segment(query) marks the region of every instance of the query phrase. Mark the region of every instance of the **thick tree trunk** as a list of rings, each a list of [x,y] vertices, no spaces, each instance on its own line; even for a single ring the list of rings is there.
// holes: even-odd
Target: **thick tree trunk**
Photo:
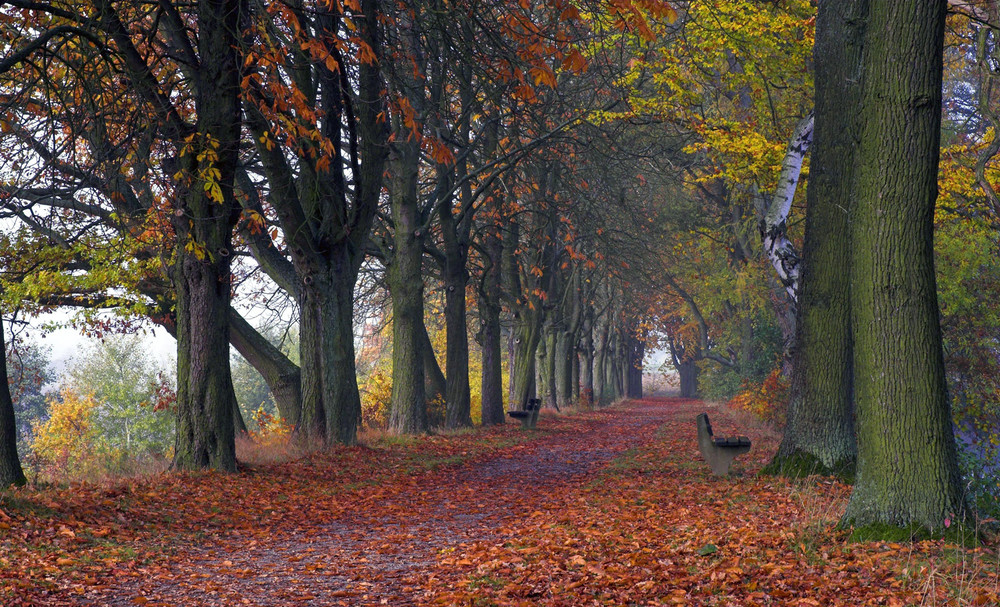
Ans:
[[[687,398],[697,398],[699,393],[698,380],[699,369],[696,361],[692,359],[683,360],[676,366],[680,379],[680,392],[682,397]]]
[[[193,146],[179,157],[186,183],[182,183],[178,192],[179,207],[172,218],[178,241],[173,276],[177,297],[177,428],[174,466],[184,469],[209,467],[235,471],[234,413],[235,401],[229,366],[229,332],[231,235],[239,212],[233,190],[241,134],[239,33],[246,6],[239,0],[219,0],[200,3],[198,10],[200,68],[198,72],[196,97],[197,123]],[[211,168],[217,177],[210,183],[205,176]]]
[[[420,433],[428,431],[428,421],[424,380],[423,339],[423,287],[422,264],[424,235],[419,217],[417,187],[419,159],[419,150],[414,142],[399,142],[401,158],[391,166],[396,173],[396,189],[391,198],[392,215],[394,225],[392,258],[387,271],[387,279],[392,299],[393,321],[393,357],[392,385],[389,426],[391,431],[402,434]]]
[[[869,530],[874,537],[886,533],[884,527],[922,527],[940,534],[953,519],[967,516],[957,460],[945,380],[933,260],[933,214],[937,188],[942,86],[942,55],[946,2],[942,0],[871,0],[866,34],[858,170],[856,177],[856,202],[852,213],[851,278],[858,455],[857,480],[842,522]]]
[[[177,433],[174,462],[175,466],[182,469],[212,468],[234,471],[236,467],[233,409],[236,405],[228,361],[229,355],[228,316],[230,303],[229,258],[216,257],[216,261],[200,260],[179,246],[174,270],[174,282],[177,293]],[[223,244],[213,250],[228,249],[228,232],[215,234],[215,238],[198,238],[203,243]]]
[[[816,103],[803,258],[798,297],[797,335],[793,358],[791,394],[783,440],[769,468],[777,473],[795,476],[820,473],[852,474],[856,458],[854,427],[849,286],[850,259],[844,252],[852,200],[852,191],[860,88],[859,77],[868,0],[825,0],[818,5],[814,58],[816,73]]]
[[[0,319],[0,491],[12,485],[24,485],[26,481],[17,452],[17,429],[14,409],[7,376],[6,346],[2,319]]]
[[[343,276],[321,262],[308,271],[300,271],[308,278],[300,292],[300,346],[302,401],[301,415],[298,432],[331,443],[355,444],[361,414],[360,392],[357,385],[353,333],[353,297],[355,277],[350,269],[354,265],[346,262],[341,266],[349,268]]]

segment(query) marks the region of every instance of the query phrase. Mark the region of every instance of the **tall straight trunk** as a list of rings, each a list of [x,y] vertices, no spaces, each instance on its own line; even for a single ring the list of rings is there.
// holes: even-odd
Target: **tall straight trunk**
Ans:
[[[502,364],[502,337],[500,317],[501,311],[500,297],[501,291],[501,272],[502,240],[494,231],[488,230],[484,240],[484,247],[487,267],[484,272],[483,284],[479,292],[479,307],[481,324],[482,380],[481,378],[482,422],[484,426],[504,423]]]
[[[677,368],[680,378],[680,392],[682,397],[687,398],[696,398],[698,395],[698,375],[699,369],[695,360],[691,359],[686,359],[681,361]]]
[[[213,468],[232,471],[236,468],[233,409],[236,405],[228,361],[229,357],[228,315],[230,305],[229,258],[216,257],[216,261],[200,260],[191,253],[179,250],[174,268],[174,282],[177,294],[176,312],[177,322],[177,371],[178,375],[177,404],[177,428],[174,465],[182,469]],[[228,249],[228,237],[218,232],[214,238],[199,238],[201,242],[213,241]]]
[[[233,190],[241,132],[240,96],[241,62],[238,38],[246,8],[242,0],[218,0],[199,3],[198,12],[200,68],[197,75],[195,104],[197,111],[196,134],[192,139],[192,149],[180,155],[179,161],[188,183],[182,184],[177,197],[181,204],[172,217],[178,243],[172,277],[177,295],[177,427],[174,466],[184,469],[209,467],[231,471],[236,469],[233,411],[236,406],[229,365],[229,333],[231,237],[239,213]],[[214,184],[201,181],[209,168],[218,172]]]
[[[614,353],[612,360],[611,381],[613,388],[613,400],[619,400],[625,396],[625,387],[628,370],[626,366],[627,357],[626,344],[620,329],[615,330]]]
[[[361,405],[356,376],[353,330],[353,296],[355,279],[354,264],[346,259],[340,264],[341,272],[317,259],[312,259],[312,269],[300,270],[308,279],[300,291],[300,358],[301,362],[302,410],[299,430],[307,435],[325,439],[329,443],[354,444],[361,415]]]
[[[643,394],[642,379],[642,369],[645,347],[645,342],[634,335],[630,333],[627,339],[625,369],[625,397],[636,399],[642,398]]]
[[[573,399],[572,391],[573,373],[573,337],[568,331],[559,330],[554,333],[554,371],[553,378],[557,403],[561,406],[568,405]]]
[[[423,341],[420,334],[423,330],[423,286],[422,265],[424,236],[419,215],[417,187],[419,160],[419,149],[413,141],[397,143],[400,157],[391,168],[398,173],[394,180],[396,186],[390,201],[394,226],[393,237],[393,254],[386,274],[392,300],[393,324],[392,384],[389,427],[394,432],[403,434],[427,432],[428,422],[424,378]]]
[[[551,407],[558,408],[559,404],[557,388],[556,366],[557,348],[557,333],[551,326],[545,331],[544,368],[544,374],[540,374],[544,379],[545,402]]]
[[[570,349],[570,366],[571,364],[570,380],[571,384],[570,389],[570,401],[579,402],[581,398],[581,362],[579,353],[574,343]]]
[[[14,409],[8,381],[7,371],[6,348],[3,324],[0,317],[0,489],[4,489],[12,485],[24,485],[26,481],[17,451],[17,429]]]
[[[861,61],[868,0],[825,0],[819,3],[816,23],[815,64],[815,120],[803,250],[803,262],[798,294],[797,336],[793,360],[791,393],[783,440],[769,468],[781,474],[852,473],[857,456],[854,429],[849,284],[850,258],[844,254],[845,238],[849,230],[856,137],[856,118],[859,106]]]
[[[599,324],[598,340],[594,365],[594,394],[595,404],[601,405],[605,404],[607,387],[606,376],[607,378],[606,368],[608,341],[608,324],[606,320],[602,320]]]
[[[466,304],[466,286],[468,282],[468,273],[465,267],[465,257],[459,245],[446,246],[445,298],[446,350],[446,400],[447,404],[445,426],[451,428],[467,427],[472,425],[471,414],[471,400],[469,374],[469,349]]]
[[[915,525],[940,533],[953,519],[967,516],[946,389],[933,259],[933,215],[937,190],[942,88],[942,61],[946,0],[871,0],[865,43],[855,204],[852,213],[851,280],[858,457],[856,482],[842,522],[865,528],[875,537],[886,533],[885,526],[906,528]]]
[[[592,306],[587,305],[584,317],[582,332],[582,346],[580,354],[580,402],[586,407],[593,405],[595,392],[594,371],[594,340],[593,311]]]

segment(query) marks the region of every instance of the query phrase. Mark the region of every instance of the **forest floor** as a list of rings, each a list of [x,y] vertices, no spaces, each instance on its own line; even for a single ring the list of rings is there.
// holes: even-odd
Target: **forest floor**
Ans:
[[[570,416],[543,414],[535,431],[524,431],[514,423],[480,431],[402,439],[374,438],[362,446],[315,453],[287,463],[247,466],[239,474],[166,474],[140,480],[0,493],[0,606],[133,606],[438,605],[995,605],[1000,603],[996,545],[969,549],[937,541],[910,543],[852,543],[834,526],[849,496],[849,487],[818,477],[795,482],[755,475],[777,447],[774,433],[733,418],[728,410],[695,400],[648,399]],[[747,434],[755,441],[752,452],[737,459],[730,478],[713,477],[698,453],[694,418],[708,409],[718,435]]]

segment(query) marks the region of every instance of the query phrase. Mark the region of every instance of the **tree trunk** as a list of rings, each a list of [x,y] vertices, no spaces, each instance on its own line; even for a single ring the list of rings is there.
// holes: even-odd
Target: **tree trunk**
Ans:
[[[453,251],[448,257],[447,269],[445,273],[445,288],[446,292],[445,315],[447,340],[446,351],[446,400],[447,404],[445,426],[451,429],[471,426],[471,401],[469,377],[469,347],[465,292],[468,279],[464,256]]]
[[[645,342],[634,335],[630,329],[626,353],[627,357],[625,363],[626,374],[625,396],[634,399],[640,399],[643,395],[642,379],[644,351]]]
[[[798,297],[797,336],[794,349],[791,392],[783,440],[769,468],[778,473],[792,476],[825,473],[852,475],[856,457],[854,429],[849,286],[850,258],[843,252],[849,228],[857,130],[856,119],[859,103],[861,58],[868,0],[827,0],[819,3],[814,56],[816,75],[816,103],[803,258]]]
[[[177,430],[174,465],[181,469],[213,468],[232,471],[236,468],[233,409],[236,405],[229,367],[228,313],[230,304],[229,256],[213,261],[196,259],[195,255],[178,246],[177,258],[174,268],[174,281],[177,294]],[[222,247],[228,250],[228,235],[220,232],[213,238],[198,238],[200,242],[224,243]]]
[[[602,405],[607,402],[607,384],[606,380],[607,374],[606,368],[607,362],[608,338],[608,322],[605,320],[599,323],[599,334],[594,367],[594,392],[595,404]]]
[[[6,347],[2,319],[0,319],[0,491],[12,485],[24,485],[26,481],[17,452],[17,429],[14,408],[9,386],[7,372]]]
[[[274,399],[280,415],[285,421],[293,426],[298,425],[301,408],[301,377],[300,368],[258,332],[235,310],[231,308],[229,314],[231,343],[237,350],[263,377]]]
[[[594,403],[595,390],[594,373],[594,366],[593,309],[588,303],[586,309],[583,324],[583,337],[580,367],[580,382],[581,386],[580,401],[585,407],[591,407]]]
[[[683,398],[698,398],[698,377],[699,369],[695,360],[690,359],[681,361],[677,368],[680,378],[680,393]]]
[[[445,402],[447,391],[447,385],[446,378],[440,367],[426,328],[426,324],[422,323],[421,328],[422,354],[424,366],[424,375],[425,397],[428,402],[432,401]],[[428,418],[429,425],[443,424],[444,418],[439,415],[437,419]]]
[[[940,534],[953,520],[967,515],[958,466],[945,380],[933,259],[933,215],[937,189],[942,87],[942,54],[946,5],[944,0],[871,0],[865,44],[855,205],[852,213],[851,274],[858,457],[857,478],[843,522],[860,528],[858,535],[878,537],[888,533],[884,527],[921,527]]]
[[[538,312],[532,311],[525,311],[522,318],[516,320],[514,332],[514,364],[511,372],[513,387],[510,404],[511,409],[523,409],[534,390],[534,384],[536,352],[541,338],[541,324],[538,318]]]
[[[572,390],[573,372],[572,358],[573,354],[573,339],[571,333],[560,330],[554,333],[554,381],[556,400],[560,407],[567,405],[573,400]]]
[[[239,213],[233,190],[241,135],[239,34],[246,6],[239,0],[221,0],[199,3],[198,12],[200,68],[198,72],[195,104],[197,112],[196,133],[189,149],[178,158],[185,176],[176,193],[180,203],[172,218],[178,241],[173,276],[177,297],[177,428],[174,466],[184,469],[209,467],[231,471],[236,469],[233,410],[236,405],[229,367],[229,333],[231,236]],[[205,176],[211,168],[216,179]]]
[[[486,426],[505,423],[503,403],[502,355],[502,337],[500,317],[501,269],[502,241],[498,234],[492,230],[488,230],[484,242],[486,268],[484,272],[482,287],[479,291],[479,308],[481,321],[482,381],[481,385],[482,411],[482,425]]]
[[[300,348],[302,399],[302,412],[298,429],[300,433],[331,443],[355,444],[361,413],[360,396],[356,376],[353,323],[354,264],[345,258],[342,263],[329,265],[320,259],[312,259],[309,268],[300,268],[300,272],[306,279],[300,293]],[[336,266],[347,269],[337,273]],[[339,251],[346,256],[347,251]]]
[[[419,159],[419,149],[413,141],[397,142],[400,158],[390,168],[396,172],[396,187],[391,197],[392,214],[394,225],[392,258],[387,271],[387,279],[391,293],[393,316],[393,369],[389,427],[391,431],[401,434],[421,433],[428,431],[428,421],[424,380],[423,339],[423,288],[422,265],[424,235],[419,217],[417,188]]]

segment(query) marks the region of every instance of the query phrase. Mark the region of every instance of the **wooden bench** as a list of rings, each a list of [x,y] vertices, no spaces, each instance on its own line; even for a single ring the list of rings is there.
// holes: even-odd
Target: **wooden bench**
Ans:
[[[702,413],[697,416],[698,443],[701,453],[710,466],[714,475],[728,475],[732,461],[738,455],[749,452],[751,447],[751,442],[749,438],[744,436],[723,438],[714,436],[707,413]]]
[[[520,420],[522,428],[531,429],[535,428],[539,412],[541,408],[541,399],[535,398],[529,398],[523,410],[514,410],[507,412],[510,417]]]

